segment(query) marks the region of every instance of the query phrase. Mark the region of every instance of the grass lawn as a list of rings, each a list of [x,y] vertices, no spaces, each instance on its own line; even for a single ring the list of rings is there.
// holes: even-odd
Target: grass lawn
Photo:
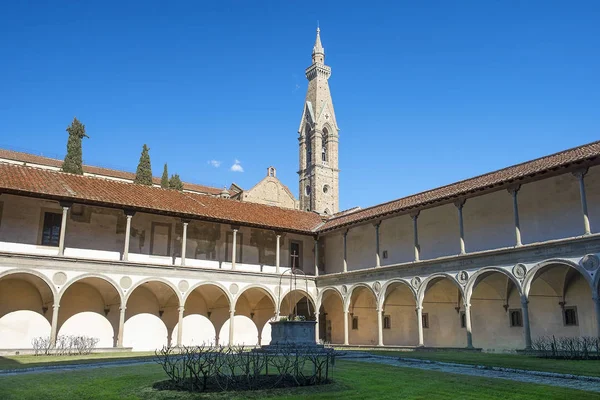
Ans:
[[[12,356],[0,356],[0,370],[6,370],[26,368],[51,365],[78,364],[83,364],[113,361],[127,359],[137,359],[148,358],[152,359],[154,352],[117,352],[113,353],[99,353],[86,355],[56,356],[52,355],[48,356],[36,356],[32,355]]]
[[[192,394],[184,392],[163,392],[152,389],[152,383],[166,379],[161,367],[153,364],[128,367],[101,368],[81,371],[53,372],[0,377],[0,393],[3,400],[14,399],[188,399],[196,398],[211,399],[269,398],[274,399],[422,399],[432,400],[453,398],[479,400],[492,399],[574,399],[583,400],[600,398],[599,394],[595,393],[501,380],[465,376],[390,366],[346,361],[338,361],[334,374],[335,384],[302,388],[267,390],[251,392],[229,392],[213,394]]]
[[[516,368],[521,369],[593,376],[600,376],[600,361],[596,360],[562,360],[546,359],[523,355],[515,354],[487,353],[470,352],[448,351],[417,351],[408,352],[404,351],[368,351],[369,353],[390,356],[424,359],[438,361],[498,367]]]

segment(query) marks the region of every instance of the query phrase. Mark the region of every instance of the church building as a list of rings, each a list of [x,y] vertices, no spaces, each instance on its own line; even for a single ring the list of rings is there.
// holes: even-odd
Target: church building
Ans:
[[[309,83],[298,130],[298,198],[277,179],[275,167],[268,167],[264,179],[247,191],[234,184],[227,190],[186,183],[183,191],[133,184],[133,174],[85,165],[83,176],[60,172],[60,161],[34,155],[0,150],[0,354],[27,353],[36,337],[47,337],[54,343],[60,335],[85,335],[99,338],[98,348],[152,350],[160,347],[208,343],[257,345],[270,343],[270,322],[296,311],[317,322],[315,341],[342,345],[475,348],[497,351],[529,348],[541,336],[600,336],[600,142],[595,142],[364,209],[339,210],[339,130],[329,86],[331,68],[325,64],[325,52],[318,28],[311,63],[305,72]],[[302,284],[289,286],[291,269]]]

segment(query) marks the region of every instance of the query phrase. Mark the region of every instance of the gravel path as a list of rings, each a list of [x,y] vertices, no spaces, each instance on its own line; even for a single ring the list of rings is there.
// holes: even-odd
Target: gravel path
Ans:
[[[401,367],[415,368],[425,370],[491,378],[503,379],[522,382],[555,386],[574,389],[596,392],[600,392],[600,378],[574,375],[569,375],[546,372],[519,370],[506,368],[486,367],[474,365],[447,363],[416,359],[408,359],[386,356],[365,355],[363,356],[349,353],[339,358],[350,361],[365,362],[376,363]]]

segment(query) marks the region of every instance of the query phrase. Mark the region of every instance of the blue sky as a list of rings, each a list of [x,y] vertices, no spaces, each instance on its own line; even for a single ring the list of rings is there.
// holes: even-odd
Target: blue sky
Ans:
[[[330,84],[340,130],[340,208],[372,205],[600,139],[600,1],[548,1],[294,2],[159,2],[155,1],[119,2],[24,1],[3,3],[0,7],[0,147],[63,158],[66,148],[66,127],[76,115],[85,125],[90,138],[84,141],[84,162],[134,172],[143,143],[149,144],[154,174],[159,176],[164,162],[185,181],[227,187],[232,181],[247,189],[264,176],[269,165],[277,166],[279,178],[297,194],[298,145],[297,135],[307,83],[303,70],[310,65],[316,25],[319,19],[327,64],[333,68]],[[237,159],[244,172],[230,171]],[[211,160],[221,161],[218,168],[210,164]]]

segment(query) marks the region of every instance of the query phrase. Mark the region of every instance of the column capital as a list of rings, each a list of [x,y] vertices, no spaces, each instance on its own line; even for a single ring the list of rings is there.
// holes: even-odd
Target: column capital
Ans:
[[[191,222],[191,219],[187,218],[182,218],[181,220],[182,224],[187,225]]]
[[[596,294],[592,296],[593,303],[594,302],[600,303],[600,294]]]
[[[73,206],[73,202],[70,202],[60,201],[59,204],[63,209],[68,209],[72,207]]]
[[[383,221],[380,220],[373,222],[373,226],[377,229],[379,229],[380,226],[382,222]]]
[[[415,220],[419,217],[420,213],[420,210],[415,210],[417,211],[414,211],[409,214],[412,219]]]
[[[587,174],[588,170],[588,168],[582,168],[572,172],[573,176],[574,176],[580,180]]]
[[[58,310],[60,307],[60,305],[58,304],[53,304],[53,308],[54,310]]]
[[[232,225],[230,226],[232,231],[237,232],[240,228],[240,226],[238,225]]]
[[[127,218],[131,218],[135,215],[136,211],[129,209],[124,209],[123,211]]]
[[[178,312],[182,313],[183,311],[184,313],[185,307],[183,306],[179,306],[178,308]]]
[[[520,299],[521,303],[522,306],[525,307],[527,306],[529,302],[528,298],[524,295],[522,295]]]
[[[459,210],[462,210],[463,207],[466,202],[466,199],[459,199],[455,201],[454,204]]]
[[[125,306],[120,306],[119,308],[120,312],[123,312],[121,313],[125,312],[127,307]]]
[[[463,302],[463,305],[465,309],[472,307],[470,306],[472,305],[468,302]]]
[[[509,192],[512,196],[516,196],[519,191],[521,187],[521,185],[520,184],[517,184],[507,187],[508,194]]]
[[[350,229],[347,229],[343,231],[343,236],[346,238],[348,234]]]
[[[235,309],[234,308],[230,308],[229,312],[231,314],[229,315],[235,314]]]

